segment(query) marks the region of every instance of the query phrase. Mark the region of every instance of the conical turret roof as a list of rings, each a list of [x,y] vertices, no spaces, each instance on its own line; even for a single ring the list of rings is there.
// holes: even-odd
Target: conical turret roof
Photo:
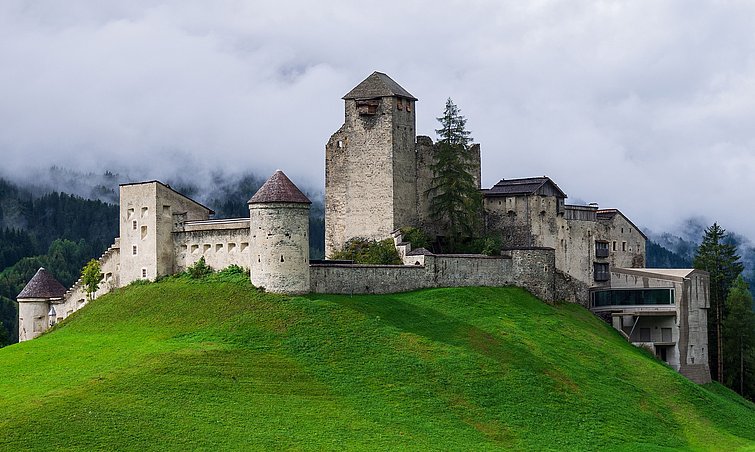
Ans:
[[[36,273],[19,294],[18,293],[17,299],[31,298],[60,298],[66,293],[66,288],[59,282],[44,268],[40,267]]]
[[[343,97],[344,100],[351,99],[371,99],[381,97],[400,97],[417,101],[417,99],[386,74],[376,71],[359,84]]]
[[[281,170],[277,170],[262,186],[253,196],[248,202],[249,204],[262,203],[273,203],[277,202],[292,203],[302,203],[311,204],[311,202]]]

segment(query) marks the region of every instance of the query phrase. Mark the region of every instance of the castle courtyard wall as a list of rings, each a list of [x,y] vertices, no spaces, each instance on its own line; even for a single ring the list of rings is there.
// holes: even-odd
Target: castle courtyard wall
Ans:
[[[490,287],[519,286],[528,290],[545,301],[553,301],[555,282],[555,271],[553,249],[510,250],[503,256],[463,255],[424,255],[424,265],[384,265],[380,266],[351,264],[310,264],[311,293],[356,294],[378,294],[404,292],[426,288],[447,287],[485,286]]]
[[[172,240],[175,257],[174,273],[178,273],[193,265],[203,257],[206,264],[216,270],[220,270],[231,265],[236,265],[248,269],[250,265],[251,254],[249,244],[249,219],[233,219],[229,220],[215,220],[188,222],[183,224],[182,230],[174,231]]]

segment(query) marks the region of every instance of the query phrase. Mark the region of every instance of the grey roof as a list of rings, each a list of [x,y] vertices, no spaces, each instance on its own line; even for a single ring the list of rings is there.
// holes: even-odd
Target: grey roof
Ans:
[[[625,215],[618,209],[612,208],[605,209],[601,209],[597,210],[596,214],[597,220],[611,221],[617,215],[621,215],[638,233],[646,240],[648,239],[645,233],[639,228]]]
[[[152,180],[148,181],[136,182],[126,183],[122,183],[118,186],[126,186],[139,185],[150,184],[154,183],[159,185],[186,199],[191,202],[200,207],[207,210],[211,214],[215,214],[216,212],[208,207],[189,197],[181,193],[174,189],[169,185],[161,182],[157,180]]]
[[[549,178],[544,176],[538,177],[514,179],[503,179],[496,184],[490,189],[483,191],[483,196],[487,197],[517,195],[526,195],[535,194],[545,185],[550,184],[556,195],[566,198],[568,196]]]
[[[47,270],[41,267],[17,296],[16,299],[33,298],[60,298],[66,293],[66,288],[51,275]]]
[[[277,170],[253,196],[248,202],[249,204],[262,203],[282,202],[289,203],[302,203],[311,204],[311,202],[291,181],[281,170]]]
[[[416,101],[417,99],[403,88],[386,74],[375,71],[343,97],[344,100],[351,99],[372,99],[382,97],[401,97]]]

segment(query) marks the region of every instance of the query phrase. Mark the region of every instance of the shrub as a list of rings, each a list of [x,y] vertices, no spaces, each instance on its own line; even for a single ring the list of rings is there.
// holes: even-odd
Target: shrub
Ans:
[[[208,265],[207,265],[204,257],[201,257],[195,264],[191,266],[186,269],[186,273],[193,279],[201,279],[213,273],[213,269]]]
[[[379,242],[371,239],[359,238],[351,238],[344,246],[342,250],[333,253],[330,259],[338,259],[351,260],[361,264],[384,265],[400,265],[402,262],[392,239],[386,239]]]
[[[422,230],[418,228],[410,227],[400,228],[403,236],[403,241],[411,243],[412,249],[423,248],[429,249],[431,246],[431,240],[428,234],[427,234]]]
[[[461,243],[457,243],[456,248],[453,252],[457,253],[484,254],[489,256],[500,255],[502,244],[500,237],[492,235],[488,235],[479,238],[469,239]]]
[[[249,278],[250,274],[248,270],[235,264],[231,265],[210,275],[207,279],[208,281],[217,282],[246,282],[250,283]]]

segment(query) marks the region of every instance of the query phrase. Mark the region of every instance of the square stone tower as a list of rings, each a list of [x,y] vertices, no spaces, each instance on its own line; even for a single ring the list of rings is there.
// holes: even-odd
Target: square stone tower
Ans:
[[[135,280],[142,279],[153,279],[157,277],[172,274],[174,270],[175,257],[172,234],[176,217],[183,221],[207,220],[214,211],[173,190],[168,186],[157,181],[120,184],[120,283],[124,286]]]
[[[416,224],[416,138],[415,103],[418,100],[388,76],[379,72],[374,72],[343,97],[345,104],[345,123],[330,139],[326,146],[325,239],[326,256],[340,249],[347,240],[356,237],[375,239],[386,239],[396,228]]]

